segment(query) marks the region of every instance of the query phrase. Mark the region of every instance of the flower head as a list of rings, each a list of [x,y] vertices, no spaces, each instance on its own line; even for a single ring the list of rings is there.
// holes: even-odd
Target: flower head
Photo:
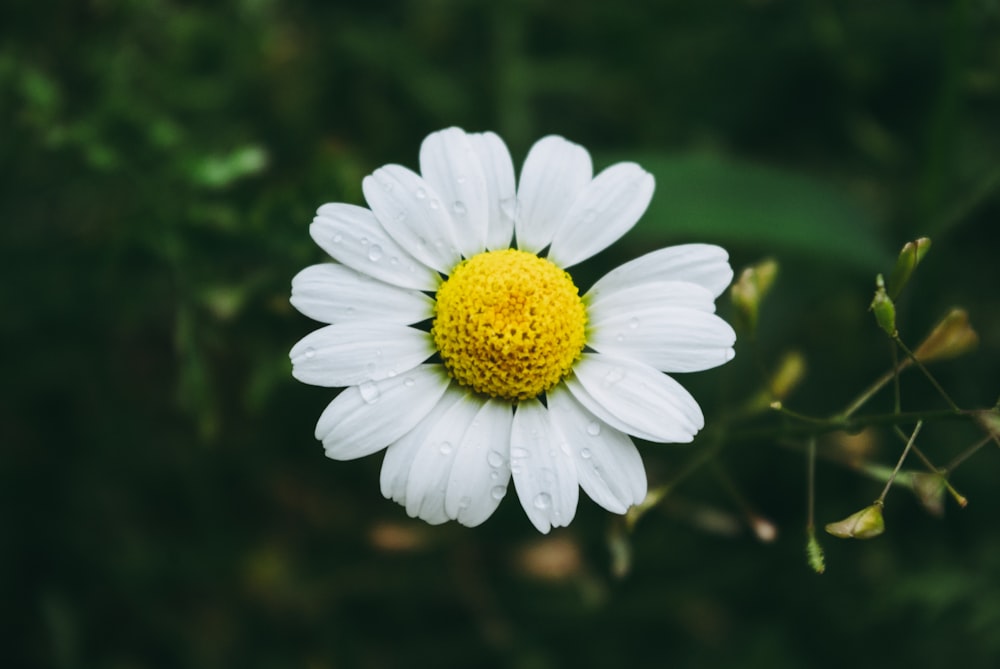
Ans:
[[[420,175],[398,164],[381,167],[362,182],[369,209],[341,203],[322,205],[310,228],[312,239],[337,262],[308,267],[293,278],[291,303],[302,313],[328,325],[306,336],[290,350],[294,377],[309,384],[344,388],[321,415],[315,431],[330,458],[346,461],[386,449],[381,475],[381,493],[406,507],[408,514],[434,524],[451,519],[472,527],[488,519],[506,494],[511,481],[530,520],[542,533],[573,520],[580,488],[607,510],[622,513],[645,497],[647,485],[642,461],[629,435],[653,442],[690,442],[705,419],[693,397],[665,372],[692,372],[717,366],[733,358],[734,331],[714,313],[714,301],[733,278],[726,251],[713,245],[689,244],[652,252],[614,269],[581,295],[566,269],[602,251],[628,231],[647,208],[654,189],[653,177],[634,163],[616,163],[594,177],[588,151],[558,136],[545,137],[531,148],[516,186],[512,160],[504,143],[494,133],[472,134],[452,128],[428,135],[420,149]]]

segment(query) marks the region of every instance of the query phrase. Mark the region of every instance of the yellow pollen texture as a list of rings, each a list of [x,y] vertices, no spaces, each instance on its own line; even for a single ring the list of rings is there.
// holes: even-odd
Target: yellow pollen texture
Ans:
[[[571,277],[549,261],[527,252],[509,249],[481,253],[461,263],[439,289],[436,296],[435,318],[431,333],[444,364],[456,381],[482,394],[513,401],[533,398],[554,386],[571,371],[585,344],[586,310]]]

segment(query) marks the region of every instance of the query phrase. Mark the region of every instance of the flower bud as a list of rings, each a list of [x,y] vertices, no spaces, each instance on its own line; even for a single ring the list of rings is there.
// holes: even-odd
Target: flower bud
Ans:
[[[811,526],[808,532],[808,538],[806,550],[808,562],[810,566],[816,573],[821,574],[825,572],[825,563],[824,554],[821,546],[816,538]]]
[[[883,506],[881,502],[877,502],[839,521],[827,524],[825,528],[827,532],[839,538],[869,539],[881,535],[884,531]]]
[[[781,400],[786,399],[792,391],[797,386],[804,376],[806,371],[805,357],[799,351],[792,351],[785,354],[780,361],[777,369],[770,380],[771,395],[776,399]]]
[[[927,472],[913,472],[910,477],[912,489],[923,507],[931,514],[937,517],[944,516],[944,503],[946,487],[946,482],[943,476],[937,473]]]
[[[876,281],[877,288],[870,307],[874,314],[878,325],[888,334],[893,338],[897,335],[895,316],[895,308],[892,300],[886,292],[882,275],[878,275]]]
[[[956,357],[963,354],[976,346],[978,342],[978,336],[969,323],[967,312],[959,307],[950,311],[935,327],[923,342],[915,349],[914,356],[921,362],[928,362]]]
[[[770,289],[777,274],[778,266],[774,260],[769,259],[761,262],[756,265],[745,268],[731,288],[731,300],[741,316],[747,329],[752,331],[756,328],[760,304]]]
[[[898,257],[888,282],[888,294],[893,298],[897,297],[909,279],[914,270],[929,250],[931,243],[930,238],[921,238],[914,241],[908,242],[904,245]]]

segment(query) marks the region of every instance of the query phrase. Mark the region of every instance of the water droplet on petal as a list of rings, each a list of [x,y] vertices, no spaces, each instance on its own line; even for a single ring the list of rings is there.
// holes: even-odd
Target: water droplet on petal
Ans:
[[[380,394],[378,386],[373,381],[367,381],[358,386],[361,397],[368,404],[372,404],[379,400]]]
[[[360,241],[361,245],[366,246],[370,243],[367,237],[362,237],[358,240]]]
[[[515,196],[501,199],[499,203],[502,214],[507,218],[513,220],[516,218],[517,208],[517,200]]]
[[[625,371],[620,368],[613,368],[606,373],[604,380],[605,384],[610,386],[619,383],[625,376]]]
[[[625,337],[624,334],[620,333],[616,336],[616,341],[620,342],[624,341]]]
[[[413,387],[415,384],[415,380],[411,377],[406,377],[403,382],[406,387]]]
[[[523,459],[529,457],[529,453],[525,448],[516,447],[511,449],[511,459]]]
[[[446,456],[451,454],[453,448],[450,442],[442,442],[439,449],[441,454]]]
[[[429,201],[429,205],[431,209],[439,209],[440,207],[440,201],[435,198]]]
[[[637,317],[633,317],[628,321],[629,328],[633,329],[637,329],[638,328],[640,323],[638,318]]]
[[[598,436],[601,432],[601,428],[600,424],[595,421],[591,421],[587,426],[586,430],[589,435],[594,436]]]
[[[418,199],[425,199],[426,197],[426,193],[425,189],[421,188],[420,188],[416,190],[415,195]]]
[[[464,216],[467,212],[467,208],[465,204],[461,201],[457,201],[452,204],[452,209],[455,214],[459,216]]]
[[[499,451],[491,450],[487,456],[487,461],[490,466],[496,468],[503,466],[505,462],[505,458]]]
[[[492,498],[499,501],[505,496],[506,492],[506,486],[497,485],[492,488],[490,493]]]
[[[547,493],[542,492],[536,495],[533,500],[533,505],[538,509],[542,510],[550,508],[552,504],[552,500],[551,496]]]
[[[368,260],[375,262],[381,259],[383,254],[382,248],[376,244],[372,244],[368,250]]]
[[[463,175],[458,175],[456,178],[456,183],[461,184],[465,183],[466,179],[467,178]]]
[[[337,233],[333,235],[332,236],[332,241],[333,243],[338,244],[342,242],[343,241],[343,237],[341,234]]]
[[[466,509],[470,506],[472,501],[470,496],[464,496],[459,500],[458,505],[459,509]]]
[[[395,219],[397,222],[401,222],[405,220],[407,218],[407,214],[405,211],[401,211],[396,214]]]
[[[580,457],[584,459],[589,459],[592,457],[592,453],[589,449],[585,448],[580,450]]]
[[[304,355],[306,359],[310,359],[314,358],[316,354],[316,350],[311,347],[307,347],[304,352]]]

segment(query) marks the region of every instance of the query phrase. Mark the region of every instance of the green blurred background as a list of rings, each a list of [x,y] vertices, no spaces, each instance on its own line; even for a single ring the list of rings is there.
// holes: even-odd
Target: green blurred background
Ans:
[[[789,404],[820,416],[837,411],[890,364],[889,347],[866,312],[876,271],[887,272],[901,243],[928,234],[935,244],[899,306],[902,337],[913,345],[951,305],[965,305],[982,340],[978,352],[934,369],[962,408],[993,406],[1000,376],[997,248],[1000,180],[1000,2],[721,0],[656,2],[431,0],[351,2],[252,0],[7,0],[0,9],[0,335],[4,344],[0,409],[0,631],[0,666],[69,668],[240,667],[781,667],[998,666],[1000,659],[1000,534],[997,523],[1000,453],[989,445],[952,478],[971,504],[933,519],[905,489],[889,495],[886,535],[867,543],[825,537],[828,572],[816,576],[804,561],[805,467],[800,441],[784,439],[774,417],[738,418],[738,408],[761,388],[755,357],[768,369],[789,349],[804,353],[809,373]],[[725,244],[737,268],[770,256],[781,262],[781,276],[763,311],[757,352],[742,338],[731,366],[681,379],[701,401],[719,454],[626,535],[617,519],[583,498],[574,525],[542,539],[510,496],[481,528],[427,527],[378,494],[379,456],[341,464],[325,459],[311,432],[332,391],[293,382],[286,351],[315,326],[288,306],[290,278],[323,256],[306,234],[314,209],[327,200],[361,204],[360,179],[386,161],[415,166],[423,136],[447,125],[501,133],[519,165],[534,139],[555,132],[589,147],[599,168],[621,158],[638,160],[658,177],[654,204],[632,234],[576,274],[582,287],[621,261],[666,244],[695,240]],[[821,525],[871,503],[882,485],[824,460],[818,470],[817,518]],[[981,435],[963,421],[927,425],[921,444],[933,459],[944,463]],[[640,445],[652,484],[668,480],[709,445]],[[745,527],[726,482],[779,529],[777,541],[762,544]],[[943,408],[925,381],[912,371],[902,378],[904,409]],[[886,431],[864,434],[865,458],[891,465],[900,443]],[[624,577],[613,572],[626,547],[633,559]],[[884,392],[869,410],[886,411],[892,398]]]

